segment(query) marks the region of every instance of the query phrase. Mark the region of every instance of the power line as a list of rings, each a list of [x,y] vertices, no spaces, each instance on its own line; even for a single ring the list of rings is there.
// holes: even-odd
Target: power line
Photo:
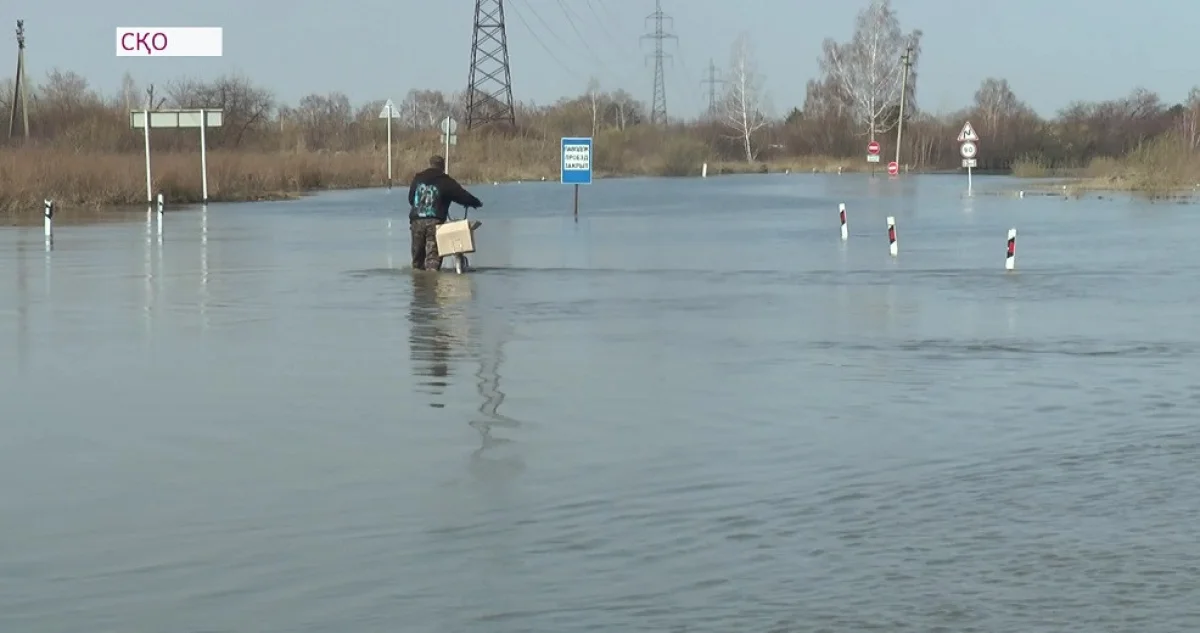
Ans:
[[[553,37],[565,48],[571,46],[566,40],[562,39],[558,32],[547,23],[536,9],[530,4],[527,1],[524,5],[526,10],[528,10],[533,16],[546,30]]]
[[[619,23],[613,18],[610,9],[598,0],[584,0],[591,17],[598,26],[608,40],[607,45],[603,50],[616,52],[622,63],[625,59],[624,55],[629,50],[626,42],[613,33],[621,32]],[[573,12],[578,19],[582,21],[581,16],[583,12],[578,6],[578,0],[575,3],[575,8],[571,9],[572,2],[561,1]],[[618,83],[622,84],[626,83],[627,72],[614,75]],[[611,59],[611,55],[605,57]]]
[[[601,70],[607,74],[612,74],[604,62],[591,46],[587,44],[587,40],[578,28],[572,16],[571,12],[566,5],[563,0],[557,0],[557,4],[567,19],[570,26],[579,39],[579,42],[597,62],[601,68]]]
[[[697,76],[692,75],[686,61],[687,56],[681,46],[676,48],[681,54],[679,58],[680,67],[680,71],[684,76],[686,86],[688,95],[694,98],[696,103],[702,103],[703,99],[696,89]]]
[[[606,35],[614,44],[619,46],[617,39],[607,27],[604,20],[602,19],[591,0],[585,0],[586,5]]]
[[[602,3],[601,6],[605,14],[609,16],[609,18],[616,22],[616,17],[609,8],[607,4]]]
[[[655,61],[655,74],[651,118],[651,124],[667,124],[667,115],[663,63],[664,59],[671,59],[670,55],[665,53],[663,47],[664,40],[671,39],[677,40],[676,35],[664,31],[664,21],[670,21],[673,27],[673,19],[662,11],[661,0],[655,0],[656,8],[655,12],[647,16],[645,20],[654,20],[655,25],[652,33],[643,35],[641,39],[651,39],[655,41],[655,51],[652,55]]]
[[[515,4],[512,6],[514,14],[522,24],[529,32],[530,35],[534,40],[547,54],[552,59],[570,74],[576,75],[575,70],[563,61],[558,53],[545,44],[521,13],[516,10]]]

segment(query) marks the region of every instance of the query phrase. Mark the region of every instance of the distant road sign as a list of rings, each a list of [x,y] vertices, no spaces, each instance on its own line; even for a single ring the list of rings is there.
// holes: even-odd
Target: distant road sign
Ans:
[[[899,168],[898,163],[894,161],[888,163],[887,170],[888,174],[894,176],[898,174]]]
[[[589,137],[561,137],[561,152],[560,183],[565,184],[592,184],[593,174],[592,155],[593,139]]]
[[[457,131],[457,124],[456,120],[448,116],[441,121],[441,131],[443,135],[455,136]]]
[[[962,161],[962,166],[965,168],[974,168],[978,165],[976,159],[972,158],[964,158]]]
[[[871,141],[868,145],[867,150],[869,155],[878,155],[880,151],[880,147],[879,143],[875,141]]]
[[[392,100],[388,99],[384,105],[380,113],[379,118],[388,119],[398,117],[398,112]]]
[[[961,130],[957,138],[957,142],[977,142],[980,140],[976,132],[969,121],[967,121]]]
[[[977,153],[977,147],[974,142],[968,141],[962,143],[960,150],[961,156],[965,159],[970,159],[975,157]]]

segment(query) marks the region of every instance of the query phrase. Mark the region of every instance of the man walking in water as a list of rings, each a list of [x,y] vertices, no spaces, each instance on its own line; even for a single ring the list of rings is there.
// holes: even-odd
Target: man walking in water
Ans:
[[[451,204],[456,203],[469,208],[478,208],[482,206],[481,201],[462,187],[459,183],[445,172],[445,159],[436,155],[430,158],[430,166],[414,175],[410,187],[408,197],[411,208],[409,215],[412,244],[412,264],[414,269],[435,270],[441,269],[442,258],[438,253],[436,238],[437,227],[446,222]]]

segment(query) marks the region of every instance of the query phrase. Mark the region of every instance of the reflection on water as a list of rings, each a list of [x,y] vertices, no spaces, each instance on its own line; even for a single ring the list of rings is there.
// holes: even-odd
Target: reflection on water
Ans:
[[[480,398],[479,412],[482,417],[471,420],[470,425],[477,430],[480,436],[480,447],[471,453],[470,472],[475,480],[494,486],[510,481],[525,470],[525,464],[519,453],[508,450],[514,448],[512,438],[493,436],[493,429],[502,429],[510,433],[522,426],[520,422],[500,412],[500,408],[507,396],[501,386],[502,379],[501,370],[506,359],[505,346],[511,338],[512,327],[509,321],[503,320],[494,334],[489,331],[481,336],[482,341],[479,347],[479,367],[475,374],[477,391]]]
[[[472,280],[470,276],[426,271],[412,271],[413,290],[409,310],[410,331],[409,335],[410,351],[418,388],[433,397],[429,407],[445,408],[444,398],[452,373],[451,365],[455,346],[465,346],[468,340],[466,307],[472,295]]]
[[[386,222],[386,243],[385,247],[386,257],[386,268],[391,269],[395,268],[394,263],[394,251],[393,228],[393,219],[389,217]]]
[[[18,369],[23,375],[28,368],[29,340],[29,308],[28,271],[25,256],[26,251],[23,240],[18,239],[16,245],[16,253],[17,261],[15,269],[16,273],[17,305],[17,343]]]
[[[494,436],[493,429],[513,430],[522,426],[518,421],[500,412],[506,396],[501,387],[501,367],[505,359],[504,347],[512,331],[506,321],[497,332],[487,328],[472,335],[469,308],[474,297],[474,280],[472,276],[438,272],[411,271],[412,295],[409,310],[409,340],[414,383],[419,391],[430,396],[429,407],[440,409],[447,408],[448,391],[454,387],[454,369],[456,362],[464,360],[468,352],[477,353],[476,389],[480,399],[479,416],[468,423],[480,434],[480,447],[471,452],[469,469],[474,479],[494,484],[511,478],[524,470],[524,464],[520,457],[512,454],[498,454],[492,449],[513,443],[511,438]]]
[[[163,233],[163,214],[159,213],[154,213],[158,218],[155,246],[155,279],[154,310],[161,312],[164,305],[164,298],[166,291],[164,286],[166,279],[165,268]]]
[[[149,209],[147,210],[143,256],[143,279],[144,277],[142,307],[144,331],[148,341],[152,331],[152,304],[154,275],[153,266],[152,243],[153,239],[152,214]]]
[[[48,299],[51,295],[53,274],[53,260],[52,256],[53,244],[53,237],[49,235],[46,239],[43,261],[44,263],[44,276],[43,281],[45,295]]]
[[[504,347],[508,341],[508,335],[511,328],[506,322],[504,332],[494,344],[485,346],[481,350],[479,361],[479,368],[475,375],[477,388],[481,401],[478,410],[482,417],[471,421],[471,425],[480,433],[481,446],[473,454],[473,468],[477,471],[485,465],[480,463],[486,450],[511,442],[511,439],[493,436],[492,429],[497,428],[513,430],[521,426],[520,422],[498,411],[507,396],[501,387],[501,367],[505,359]],[[492,460],[492,467],[487,470],[498,470],[513,474],[523,469],[523,464],[516,458]]]
[[[495,436],[495,429],[516,430],[522,424],[500,411],[506,397],[501,385],[501,369],[505,359],[505,347],[511,335],[511,326],[508,322],[473,329],[470,311],[474,298],[475,282],[472,275],[459,275],[446,272],[411,271],[412,295],[409,305],[409,341],[414,385],[419,392],[430,396],[428,407],[446,409],[453,393],[461,394],[461,390],[455,389],[455,366],[465,361],[478,362],[478,368],[474,374],[476,391],[479,398],[478,414],[468,424],[479,433],[480,446],[471,452],[468,468],[473,479],[491,486],[509,480],[524,470],[524,463],[520,456],[500,447],[512,448],[513,438]]]
[[[499,408],[507,395],[502,391],[500,369],[505,356],[503,347],[507,341],[501,340],[490,350],[484,349],[480,356],[479,369],[476,373],[478,392],[482,401],[478,410],[484,418],[471,422],[472,426],[479,429],[484,438],[484,445],[506,442],[508,440],[493,438],[490,433],[493,427],[513,429],[520,426],[519,422],[499,412]]]
[[[208,242],[209,238],[208,219],[208,205],[203,205],[201,209],[200,264],[200,277],[199,306],[202,329],[208,329],[210,325],[208,310],[208,305],[210,300],[209,289],[209,249]]]

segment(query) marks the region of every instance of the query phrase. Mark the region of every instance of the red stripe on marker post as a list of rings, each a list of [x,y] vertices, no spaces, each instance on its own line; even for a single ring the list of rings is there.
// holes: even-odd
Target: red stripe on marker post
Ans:
[[[1016,236],[1017,233],[1015,228],[1011,228],[1008,232],[1007,241],[1007,245],[1005,265],[1006,270],[1015,270]]]
[[[846,208],[845,204],[842,202],[839,206],[839,211],[841,230],[841,240],[848,240],[848,232]]]
[[[898,255],[897,235],[895,223],[895,218],[892,216],[888,216],[887,219],[889,246],[890,255],[894,256]]]

